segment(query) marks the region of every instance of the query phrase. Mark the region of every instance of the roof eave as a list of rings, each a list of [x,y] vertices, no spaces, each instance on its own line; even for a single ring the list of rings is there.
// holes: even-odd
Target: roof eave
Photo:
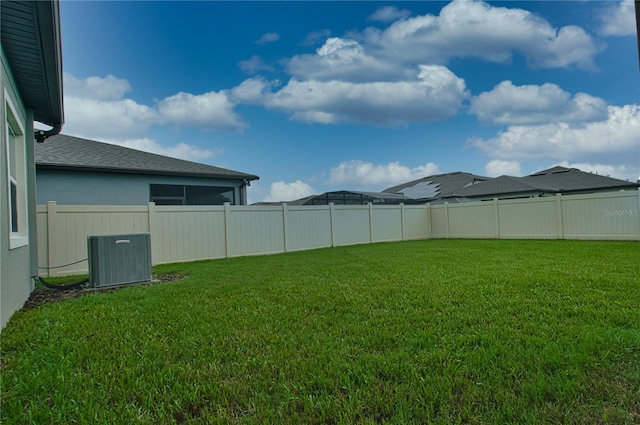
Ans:
[[[588,191],[597,191],[604,190],[608,191],[615,190],[628,190],[626,189],[634,190],[640,188],[640,184],[631,182],[628,182],[628,184],[613,185],[609,186],[594,187],[590,187],[571,189],[564,189],[560,191],[563,193],[581,192]]]
[[[639,67],[640,65],[640,2],[639,0],[635,0],[634,4],[635,8],[636,26],[637,30],[636,34],[637,38],[637,43],[639,59]]]
[[[174,176],[212,178],[231,180],[237,180],[248,181],[259,180],[259,176],[247,174],[239,174],[235,175],[208,173],[197,173],[181,172],[157,170],[142,170],[104,167],[82,166],[71,166],[54,164],[40,163],[36,162],[36,169],[68,171],[96,172],[101,173],[133,174],[140,175],[151,175]]]
[[[37,17],[40,31],[40,35],[42,54],[44,61],[44,67],[43,72],[50,111],[43,116],[34,110],[34,117],[36,120],[53,127],[60,126],[64,123],[63,80],[62,48],[61,39],[59,3],[56,1],[36,1]]]
[[[8,61],[16,88],[25,107],[32,110],[35,120],[51,126],[58,131],[64,122],[62,58],[59,5],[58,0],[20,1],[1,1],[0,28],[3,51]]]

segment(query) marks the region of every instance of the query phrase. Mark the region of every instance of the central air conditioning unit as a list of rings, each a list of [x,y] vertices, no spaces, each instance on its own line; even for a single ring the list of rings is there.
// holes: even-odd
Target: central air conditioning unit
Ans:
[[[102,288],[152,280],[151,262],[150,233],[132,234],[92,236],[87,237],[89,269],[89,283],[94,288]]]

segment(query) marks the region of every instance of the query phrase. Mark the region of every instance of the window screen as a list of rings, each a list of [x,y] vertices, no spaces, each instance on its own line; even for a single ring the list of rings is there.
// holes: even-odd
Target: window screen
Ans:
[[[172,185],[166,185],[150,184],[150,201],[154,202],[158,205],[223,205],[226,201],[235,205],[234,188],[230,187],[210,186]]]

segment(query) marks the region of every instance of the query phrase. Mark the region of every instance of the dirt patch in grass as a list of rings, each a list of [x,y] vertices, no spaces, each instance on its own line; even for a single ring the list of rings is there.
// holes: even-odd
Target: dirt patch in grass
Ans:
[[[87,290],[85,286],[61,290],[51,289],[38,287],[33,291],[28,299],[25,303],[23,310],[27,310],[49,303],[59,302],[87,295],[93,292],[104,292],[115,291],[126,287],[126,285],[116,287],[94,290]],[[169,273],[155,276],[151,282],[143,284],[149,284],[178,281],[184,278],[188,275],[177,273]]]

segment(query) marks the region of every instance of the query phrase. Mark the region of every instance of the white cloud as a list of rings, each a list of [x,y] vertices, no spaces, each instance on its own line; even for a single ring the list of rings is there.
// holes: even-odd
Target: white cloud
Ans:
[[[241,119],[239,115],[233,111],[235,103],[231,101],[226,91],[216,92],[212,91],[201,95],[194,95],[189,93],[181,92],[177,94],[166,98],[158,102],[158,112],[165,122],[181,125],[197,127],[206,130],[216,130],[235,131],[242,130],[246,125]]]
[[[578,93],[572,98],[570,94],[554,84],[514,86],[511,81],[503,81],[490,91],[482,93],[472,99],[469,111],[477,116],[480,121],[487,124],[518,125],[558,122],[585,122],[606,120],[608,115],[606,102],[602,99],[583,93]]]
[[[105,77],[92,76],[85,79],[79,79],[68,73],[64,73],[65,124],[64,129],[65,133],[72,134],[82,137],[93,138],[97,137],[122,139],[129,138],[136,138],[144,136],[151,125],[158,122],[159,117],[154,109],[138,103],[133,100],[124,98],[125,93],[131,90],[128,80],[116,78],[112,74]]]
[[[413,77],[414,71],[402,65],[380,60],[366,53],[364,47],[355,40],[345,38],[333,37],[326,40],[322,46],[316,50],[316,54],[310,54],[296,55],[289,60],[286,67],[288,73],[298,78],[318,80],[332,80],[337,79],[354,82],[407,79]]]
[[[255,41],[255,44],[266,44],[274,42],[279,40],[280,39],[280,35],[276,33],[266,33],[261,36],[261,38]]]
[[[378,9],[371,15],[366,19],[368,20],[384,22],[390,22],[405,18],[411,14],[410,10],[404,9],[399,9],[393,6],[385,6]]]
[[[65,74],[65,122],[63,133],[96,140],[172,157],[195,161],[200,161],[211,158],[222,153],[222,149],[201,149],[183,142],[173,146],[163,146],[146,136],[151,126],[172,123],[197,126],[206,128],[235,129],[239,126],[239,118],[233,114],[231,103],[226,98],[226,94],[209,93],[201,96],[194,96],[183,93],[170,97],[159,103],[160,110],[123,97],[132,88],[127,80],[117,78],[111,75],[103,78],[94,76],[84,79],[79,79],[70,74]],[[185,118],[185,114],[192,114],[191,118]]]
[[[300,119],[310,122],[328,123],[343,122],[360,122],[378,125],[405,124],[411,122],[428,122],[446,119],[456,114],[461,106],[463,99],[468,96],[464,80],[458,77],[445,67],[437,65],[420,65],[416,80],[412,81],[353,83],[335,80],[323,82],[314,80],[300,81],[294,78],[290,80],[286,86],[274,93],[265,96],[265,106],[291,111],[293,119]]]
[[[145,105],[141,105],[130,99],[110,100],[102,100],[65,95],[65,121],[64,132],[81,137],[92,138],[110,138],[121,139],[143,137],[151,125],[158,122],[158,116],[155,110]]]
[[[600,16],[601,24],[599,31],[602,35],[609,36],[626,36],[635,35],[637,30],[636,27],[634,5],[634,0],[624,0],[619,2],[612,2],[605,11],[604,10]]]
[[[283,181],[276,182],[270,185],[270,189],[263,199],[264,202],[286,202],[295,200],[312,195],[316,192],[314,190],[310,185],[300,180],[290,183],[286,183]]]
[[[294,120],[299,121],[307,123],[334,124],[338,123],[340,121],[340,117],[336,114],[329,113],[320,111],[302,111],[300,112],[295,112],[290,116]]]
[[[151,125],[175,124],[200,128],[206,130],[214,130],[235,131],[243,129],[246,125],[234,111],[235,103],[230,99],[228,91],[214,92],[197,95],[181,92],[157,102],[155,107],[144,105],[123,96],[132,89],[127,80],[117,78],[111,75],[103,78],[94,76],[84,79],[79,79],[69,74],[65,74],[65,133],[89,138],[126,140],[144,138]]]
[[[640,178],[640,169],[637,167],[634,168],[626,165],[616,165],[596,164],[579,162],[581,163],[571,163],[567,161],[563,161],[552,165],[555,166],[560,166],[568,168],[576,168],[586,172],[596,173],[602,175],[629,181],[634,182]]]
[[[518,176],[522,175],[521,165],[519,161],[512,161],[500,160],[494,159],[487,163],[485,167],[485,171],[487,176],[492,177],[497,177],[503,175]]]
[[[486,60],[503,63],[511,61],[514,52],[524,54],[531,66],[547,68],[562,68],[574,66],[585,69],[595,69],[593,59],[600,48],[582,28],[575,26],[568,26],[557,29],[552,27],[549,22],[526,10],[514,8],[495,7],[481,1],[454,0],[442,9],[439,16],[424,15],[397,21],[384,30],[369,28],[358,37],[366,43],[368,52],[379,58],[387,58],[408,63],[443,63],[454,57],[479,57]]]
[[[489,61],[509,62],[516,53],[524,55],[533,67],[577,67],[595,70],[593,58],[601,49],[582,28],[575,26],[555,28],[544,19],[524,9],[495,7],[481,1],[466,1],[454,0],[443,8],[438,16],[428,15],[400,19],[385,29],[369,28],[361,32],[351,32],[342,37],[331,37],[313,54],[295,55],[286,63],[286,70],[293,78],[282,88],[269,96],[265,91],[264,106],[290,111],[292,119],[313,123],[357,122],[382,125],[402,124],[446,119],[456,114],[466,94],[464,82],[441,64],[455,57],[478,57]],[[509,82],[509,87],[501,86],[474,99],[478,106],[504,95],[512,96],[491,109],[471,108],[484,122],[512,125],[545,123],[549,117],[570,122],[604,120],[607,115],[605,101],[580,92],[572,96],[553,84],[515,87]],[[378,18],[404,12],[391,7],[381,9],[372,16]]]
[[[500,133],[495,138],[487,140],[472,140],[471,143],[495,158],[511,160],[521,160],[537,158],[548,158],[562,160],[569,158],[574,161],[586,159],[595,154],[625,159],[636,154],[640,141],[640,105],[626,105],[622,107],[608,106],[608,119],[602,122],[582,123],[555,123],[533,126],[512,126]]]
[[[174,146],[165,147],[161,145],[154,140],[147,138],[133,139],[121,141],[115,140],[101,140],[105,142],[122,146],[134,149],[166,156],[181,159],[198,162],[202,162],[203,160],[212,158],[223,153],[223,149],[201,149],[195,146],[182,142]]]
[[[354,185],[369,187],[377,186],[378,188],[395,185],[439,173],[438,165],[432,163],[428,163],[424,165],[412,168],[402,165],[398,162],[391,162],[387,164],[375,164],[363,161],[355,160],[351,161],[343,162],[331,169],[328,184],[335,186]]]
[[[119,100],[123,99],[125,93],[130,91],[131,87],[128,81],[124,79],[119,79],[112,75],[108,75],[104,78],[95,76],[91,76],[85,79],[79,79],[70,74],[65,72],[63,75],[64,81],[64,92],[66,96],[85,98],[90,98],[95,100],[110,101]]]
[[[257,76],[252,78],[245,80],[240,84],[232,89],[228,92],[233,101],[249,104],[264,104],[272,94],[271,89],[281,84],[278,80],[269,81],[260,76]]]
[[[238,65],[241,70],[248,73],[255,73],[259,71],[273,71],[274,69],[273,67],[267,64],[257,55],[253,55],[250,59],[238,62]]]
[[[319,42],[319,41],[328,37],[331,35],[331,31],[327,29],[322,29],[322,30],[311,32],[306,35],[304,39],[300,44],[303,46],[311,46]]]

